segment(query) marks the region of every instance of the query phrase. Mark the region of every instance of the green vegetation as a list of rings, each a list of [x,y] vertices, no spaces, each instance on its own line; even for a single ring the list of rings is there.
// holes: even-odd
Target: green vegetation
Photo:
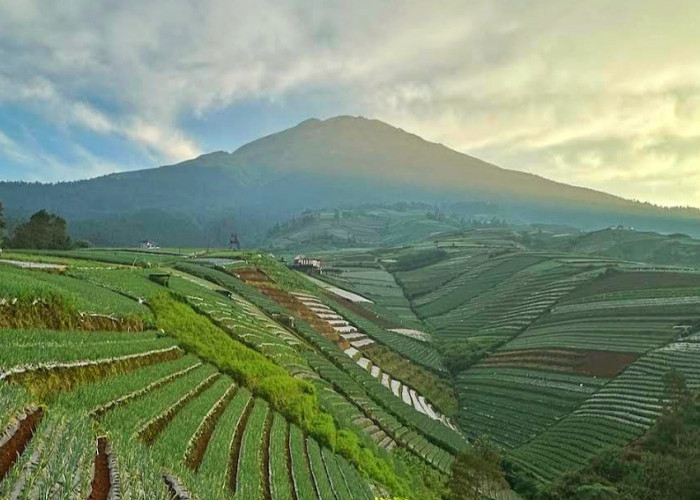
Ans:
[[[99,249],[21,253],[19,260],[43,259],[68,266],[58,273],[0,265],[0,432],[21,444],[0,480],[0,496],[22,489],[24,496],[48,493],[44,485],[57,481],[58,449],[71,448],[64,458],[72,479],[64,483],[89,498],[95,461],[117,468],[124,498],[139,490],[151,498],[167,498],[161,473],[199,498],[218,500],[234,497],[285,500],[296,498],[373,499],[375,495],[426,499],[473,498],[477,491],[500,500],[514,495],[502,482],[501,463],[513,488],[529,499],[600,498],[680,498],[697,485],[692,480],[698,400],[687,395],[700,389],[700,279],[697,273],[675,268],[656,268],[610,259],[523,248],[531,239],[503,228],[483,228],[408,247],[325,252],[323,261],[333,264],[329,282],[371,298],[373,303],[355,303],[336,295],[267,254],[223,250],[185,261],[178,253]],[[420,411],[420,394],[440,412],[455,412],[460,429]],[[399,387],[415,390],[409,403]],[[151,279],[154,272],[169,278],[158,282]],[[483,435],[498,448],[484,445]]]
[[[16,226],[9,244],[13,248],[36,249],[69,249],[72,245],[71,240],[67,232],[67,224],[64,219],[55,214],[49,213],[45,210],[40,210],[31,216],[29,220]]]
[[[695,498],[700,490],[700,479],[697,473],[700,467],[700,399],[696,393],[693,397],[689,391],[683,391],[680,397],[668,407],[655,424],[642,438],[621,448],[608,448],[590,460],[587,466],[577,471],[566,474],[556,482],[546,491],[539,494],[542,498],[555,500],[591,498],[592,492],[599,492],[597,498],[674,500]]]
[[[483,438],[474,441],[471,449],[460,454],[454,462],[450,484],[450,500],[479,500],[486,494],[492,495],[507,488],[505,477],[500,465],[501,460],[497,452]]]
[[[253,408],[248,418],[246,427],[242,437],[240,452],[237,467],[236,494],[244,498],[253,500],[264,499],[263,484],[263,448],[266,429],[265,425],[269,409],[268,404],[259,399],[254,402]]]
[[[0,308],[3,312],[0,316],[0,327],[6,328],[101,329],[142,329],[152,321],[152,315],[146,307],[116,293],[72,277],[56,273],[16,268],[0,264]]]
[[[271,495],[274,500],[292,500],[293,496],[292,494],[293,484],[290,480],[290,472],[288,466],[288,461],[289,453],[287,440],[288,430],[288,424],[279,414],[275,413],[272,418],[272,422],[270,432],[268,453],[269,461],[270,485]]]
[[[271,403],[274,408],[284,414],[295,423],[309,429],[316,427],[324,429],[316,423],[323,419],[311,383],[292,378],[289,373],[263,356],[231,338],[204,317],[196,314],[190,307],[164,294],[151,299],[151,305],[156,313],[158,326],[171,333],[183,348],[215,364],[220,370],[233,376],[240,384],[245,386]],[[332,433],[335,429],[329,429],[330,434],[320,437],[328,444],[333,445],[335,439]]]

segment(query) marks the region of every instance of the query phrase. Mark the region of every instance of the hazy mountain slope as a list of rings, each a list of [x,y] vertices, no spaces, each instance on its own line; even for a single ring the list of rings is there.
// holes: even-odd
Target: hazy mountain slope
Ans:
[[[293,218],[274,226],[261,244],[263,248],[276,252],[306,253],[343,248],[374,247],[386,247],[418,242],[436,235],[454,231],[460,228],[459,221],[452,218],[444,218],[440,220],[427,216],[431,211],[431,205],[412,204],[408,206],[396,205],[381,207],[370,207],[348,210],[323,210],[315,212],[308,212],[299,217]]]
[[[124,233],[125,221],[133,221],[141,227],[140,237],[148,237],[170,245],[203,245],[224,243],[228,232],[235,230],[242,233],[245,243],[257,244],[270,226],[304,210],[383,202],[414,201],[434,202],[491,201],[496,215],[517,220],[575,224],[589,228],[621,223],[647,229],[700,234],[700,211],[663,210],[591,190],[564,185],[529,174],[503,169],[420,138],[379,121],[349,117],[337,117],[323,121],[312,119],[286,130],[249,143],[232,153],[216,152],[172,166],[115,174],[85,181],[48,185],[21,183],[0,183],[0,199],[6,206],[9,217],[25,216],[41,207],[56,211],[68,219],[76,236],[87,238],[98,244],[133,244],[135,239]],[[186,222],[173,231],[173,217]]]

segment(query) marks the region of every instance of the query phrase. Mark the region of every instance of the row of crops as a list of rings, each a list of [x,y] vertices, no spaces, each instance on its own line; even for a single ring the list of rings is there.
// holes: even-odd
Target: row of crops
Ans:
[[[345,354],[355,360],[358,365],[369,371],[374,378],[380,380],[384,386],[405,403],[413,407],[419,412],[429,416],[434,420],[439,420],[449,427],[455,429],[454,425],[443,415],[435,411],[430,403],[426,401],[424,396],[419,393],[420,388],[413,388],[397,379],[391,376],[391,372],[386,371],[387,366],[406,379],[413,380],[420,380],[424,378],[423,374],[419,372],[416,376],[410,377],[410,365],[399,358],[391,351],[382,351],[383,359],[379,362],[375,343],[372,339],[361,333],[353,326],[349,326],[348,321],[324,304],[316,297],[306,294],[291,293],[295,298],[314,313],[320,322],[324,322],[339,334],[342,349],[348,341],[351,347],[344,349]],[[364,357],[364,353],[368,355],[371,359]]]
[[[32,250],[31,255],[40,257],[44,256],[62,259],[70,259],[70,261],[81,260],[93,262],[97,262],[136,267],[145,267],[149,268],[171,263],[182,258],[180,254],[161,251],[146,251],[130,249],[108,249],[93,248],[89,249],[83,249],[66,251],[56,250]]]
[[[446,369],[441,356],[437,349],[430,343],[413,339],[392,331],[380,325],[365,314],[361,314],[356,309],[352,309],[349,304],[344,304],[330,296],[325,296],[324,301],[355,325],[375,341],[388,347],[404,358],[437,373],[445,373]]]
[[[192,306],[207,315],[232,336],[266,355],[292,373],[311,380],[319,376],[311,370],[306,360],[299,356],[299,349],[309,349],[302,345],[299,337],[292,334],[270,319],[257,308],[233,292],[227,296],[221,293],[221,288],[210,281],[202,280],[190,274],[172,275],[169,284],[170,290],[186,298]],[[101,271],[80,271],[81,276],[94,282],[132,297],[144,300],[156,293],[162,293],[162,288],[147,280],[148,272],[137,270],[113,270]],[[214,280],[232,290],[242,292],[273,314],[283,311],[279,305],[250,286],[230,276],[208,268],[191,264],[184,265],[180,268],[191,272],[198,271],[200,275]],[[383,425],[376,428],[366,424],[366,409],[335,392],[334,405],[324,405],[324,409],[337,417],[338,399],[342,398],[345,410],[352,409],[355,414],[350,422],[360,422],[355,426],[361,435],[367,435],[382,448],[391,449],[396,443],[385,431]],[[452,459],[449,453],[441,450],[423,437],[424,446],[413,448],[425,459],[433,465],[447,471]],[[404,410],[402,416],[412,422],[415,418]],[[400,430],[404,425],[396,425],[395,429]],[[415,427],[420,428],[422,424],[416,422]],[[364,401],[372,401],[366,395]],[[417,441],[414,437],[411,445]]]
[[[0,307],[9,307],[18,302],[28,302],[35,305],[39,302],[55,299],[63,301],[65,305],[73,306],[77,312],[86,314],[95,313],[125,317],[132,316],[143,318],[151,318],[151,313],[147,308],[140,304],[120,295],[85,281],[61,274],[39,271],[26,270],[0,264]]]
[[[662,346],[671,341],[685,328],[691,328],[700,316],[700,306],[695,285],[699,278],[692,274],[684,279],[678,278],[666,287],[655,288],[653,277],[661,273],[636,272],[632,273],[614,273],[592,280],[565,299],[508,345],[509,349],[550,348],[554,347],[565,348],[592,349],[641,353]],[[683,281],[687,281],[688,287],[682,287]]]
[[[517,254],[491,258],[474,268],[465,263],[465,272],[459,274],[451,281],[429,293],[419,297],[413,301],[418,314],[424,318],[436,317],[446,313],[496,286],[522,270],[546,260],[546,257],[535,254]]]
[[[470,269],[482,263],[488,259],[488,253],[481,248],[461,250],[452,254],[446,259],[434,263],[405,270],[392,271],[407,297],[414,299],[427,294],[442,287],[456,279]]]
[[[529,369],[483,366],[478,365],[458,375],[456,383],[459,389],[461,403],[459,416],[460,426],[475,436],[486,434],[497,444],[505,448],[515,447],[534,437],[561,418],[578,408],[582,401],[596,392],[606,383],[607,379]]]
[[[402,289],[397,284],[392,274],[382,269],[370,269],[355,267],[340,267],[341,274],[324,274],[324,280],[368,298],[388,312],[387,316],[396,318],[399,326],[422,328],[422,324],[412,311],[410,304],[406,298]],[[366,306],[371,309],[370,305]]]
[[[673,369],[683,374],[688,388],[692,390],[700,390],[700,343],[696,340],[689,342],[676,342],[652,351],[635,362],[621,375],[587,398],[574,412],[533,439],[510,452],[509,456],[521,467],[539,481],[549,482],[569,470],[585,465],[591,458],[608,446],[619,446],[644,433],[662,412],[670,396],[663,378]]]
[[[540,262],[539,257],[531,256],[527,258],[513,258],[516,262],[509,265],[503,264],[471,281],[470,296],[461,298],[462,302],[450,310],[428,319],[441,338],[456,336],[483,336],[507,339],[520,331],[550,307],[560,298],[570,292],[581,282],[591,277],[588,273],[578,276],[580,270],[557,264],[552,261]],[[523,265],[538,258],[536,263],[512,274],[504,274],[505,269],[512,269],[515,264]]]
[[[3,342],[3,373],[12,375],[0,384],[0,425],[12,434],[14,420],[32,397],[13,381],[31,389],[48,381],[82,377],[84,382],[72,390],[60,390],[71,385],[58,385],[44,397],[49,406],[32,436],[25,436],[25,448],[0,481],[0,498],[60,498],[87,497],[98,474],[95,457],[96,429],[107,438],[111,448],[110,473],[111,489],[118,488],[122,498],[167,498],[168,490],[160,475],[165,469],[197,498],[293,499],[298,498],[368,499],[373,497],[365,481],[347,461],[303,434],[261,400],[215,369],[176,348],[177,356],[153,358],[146,364],[121,365],[117,362],[125,353],[146,355],[154,347],[146,334],[123,334],[125,339],[117,339],[114,333],[56,332],[31,332],[23,339],[23,332],[3,331],[0,336]],[[41,341],[53,346],[40,363],[24,364],[23,348]],[[111,363],[112,370],[98,374],[89,368],[96,362]],[[13,369],[20,366],[34,377],[17,380]],[[79,359],[70,372],[64,367]]]
[[[309,324],[302,320],[297,320],[294,331],[312,345],[332,364],[362,388],[365,400],[373,406],[378,405],[406,426],[423,435],[435,443],[452,451],[459,451],[468,445],[460,434],[418,412],[398,399],[377,380],[342,352],[336,344],[315,331]],[[217,270],[199,266],[187,265],[179,268],[219,283],[239,293],[269,314],[276,313],[290,314],[274,301],[271,307],[269,298],[259,292],[255,288]],[[363,412],[369,411],[366,406],[361,408]],[[342,391],[345,387],[335,387]]]
[[[411,427],[406,425],[393,413],[386,410],[368,395],[365,389],[350,375],[327,359],[310,351],[306,356],[309,363],[324,381],[328,383],[339,393],[343,394],[360,412],[356,411],[343,405],[343,412],[352,423],[370,434],[371,438],[381,446],[389,450],[394,448],[394,442],[400,444],[426,460],[430,464],[444,472],[449,472],[454,459],[449,451],[445,451],[445,445],[438,446],[426,438],[424,434]],[[333,397],[331,404],[339,405],[338,397]]]
[[[336,347],[332,349],[310,325],[289,323],[285,307],[250,284],[225,273],[200,278],[188,272],[210,268],[190,263],[178,265],[182,271],[164,267],[157,271],[131,265],[97,266],[85,257],[85,266],[68,265],[68,271],[54,274],[20,269],[21,274],[40,280],[32,293],[41,299],[54,282],[56,292],[92,303],[80,312],[118,318],[140,311],[150,324],[164,330],[126,331],[20,329],[4,330],[8,336],[0,336],[0,384],[5,412],[0,415],[2,431],[34,407],[31,402],[41,400],[43,413],[27,449],[11,467],[12,475],[23,471],[30,482],[39,477],[34,465],[45,448],[33,448],[51,440],[53,426],[71,429],[73,416],[85,424],[74,432],[78,473],[71,467],[62,472],[77,476],[64,492],[47,480],[48,490],[26,489],[15,478],[0,481],[4,488],[46,496],[52,487],[56,497],[88,496],[100,481],[120,490],[123,497],[167,498],[171,493],[188,491],[193,498],[374,498],[366,479],[357,470],[358,465],[375,481],[379,472],[363,467],[368,464],[391,468],[380,472],[392,480],[393,460],[399,463],[408,454],[389,454],[398,447],[412,452],[439,471],[449,474],[454,454],[468,446],[464,436],[416,412],[355,364]],[[228,365],[238,365],[238,358],[222,365],[221,354],[204,352],[216,348],[209,331],[183,314],[184,335],[166,321],[162,309],[166,303],[187,310],[214,328],[204,316],[212,320],[221,336],[241,342],[274,362],[281,373],[295,376],[288,379],[308,387],[309,400],[320,403],[312,410],[325,416],[337,439],[326,439],[304,420],[294,420],[279,402]],[[415,346],[439,359],[429,345],[388,331],[406,346]],[[167,289],[152,280],[154,273],[169,273]],[[351,461],[332,451],[335,443]],[[348,387],[337,374],[346,375],[353,385]],[[23,386],[28,392],[4,391]],[[57,441],[61,447],[74,441]],[[405,478],[395,479],[401,488]]]
[[[581,467],[606,446],[624,444],[648,430],[664,407],[662,376],[672,367],[682,369],[692,388],[697,388],[700,365],[693,337],[671,344],[696,329],[700,313],[697,300],[700,275],[674,272],[654,273],[642,268],[635,272],[624,271],[616,262],[592,258],[568,258],[559,254],[500,252],[481,248],[453,249],[445,259],[415,269],[394,271],[398,281],[404,288],[419,316],[430,325],[438,342],[486,342],[501,347],[489,357],[457,374],[455,382],[460,399],[459,426],[470,436],[486,435],[507,453],[510,459],[537,480],[547,484],[563,473]]]

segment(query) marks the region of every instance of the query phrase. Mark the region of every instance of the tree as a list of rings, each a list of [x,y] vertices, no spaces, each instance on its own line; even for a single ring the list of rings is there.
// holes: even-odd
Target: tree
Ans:
[[[619,494],[616,488],[611,486],[608,486],[598,483],[586,485],[580,486],[576,491],[576,498],[582,500],[611,500],[620,498]]]
[[[507,488],[504,472],[501,468],[501,460],[499,455],[483,437],[474,441],[471,449],[459,455],[453,464],[450,491],[452,500],[479,500],[488,492],[496,492]]]
[[[664,374],[663,379],[665,391],[665,395],[669,401],[669,410],[675,411],[686,402],[690,395],[690,394],[687,388],[684,374],[675,368]]]
[[[55,214],[49,213],[45,210],[41,210],[31,216],[28,221],[17,226],[14,231],[10,245],[15,248],[46,249],[68,249],[71,245],[71,240],[67,233],[67,224],[64,219]]]

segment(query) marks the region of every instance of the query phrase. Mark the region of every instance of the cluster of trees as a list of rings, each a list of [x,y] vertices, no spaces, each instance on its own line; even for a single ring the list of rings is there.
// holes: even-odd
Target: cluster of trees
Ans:
[[[3,235],[7,226],[4,216],[3,206],[0,202],[0,235],[3,246],[14,248],[39,249],[69,249],[75,247],[67,231],[67,223],[61,216],[41,210],[32,215],[28,220],[17,225],[10,236]],[[79,242],[76,246],[86,246]]]
[[[472,447],[458,456],[453,464],[448,496],[448,500],[480,500],[487,497],[497,497],[498,493],[509,489],[504,472],[501,467],[501,458],[497,450],[482,436],[472,442]]]

